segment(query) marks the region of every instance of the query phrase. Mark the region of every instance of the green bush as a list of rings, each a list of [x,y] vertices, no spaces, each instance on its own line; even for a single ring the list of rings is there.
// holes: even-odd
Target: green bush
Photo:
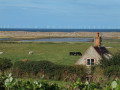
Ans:
[[[24,80],[20,80],[13,78],[11,73],[10,72],[9,76],[4,76],[0,77],[0,90],[60,90],[63,88],[61,87],[60,87],[56,84],[55,83],[51,84],[51,82],[49,85],[49,83],[45,81],[40,81],[42,82],[36,81]]]
[[[93,83],[95,82],[89,83],[90,82],[83,83],[79,77],[78,80],[72,83],[70,84],[72,85],[67,85],[66,87],[66,85],[62,87],[55,83],[50,83],[46,81],[42,80],[43,81],[40,81],[26,80],[13,78],[11,73],[7,76],[0,76],[0,90],[120,90],[120,80],[114,81],[108,82],[110,83],[105,83],[104,86],[102,86],[98,83]]]
[[[101,60],[100,65],[101,68],[103,68],[104,72],[105,75],[109,77],[114,76],[119,77],[120,73],[120,53],[118,53],[114,55],[113,56],[111,59],[107,60],[105,59]]]
[[[27,75],[31,77],[38,77],[38,78],[43,76],[44,75],[46,79],[61,80],[67,80],[65,81],[73,80],[73,81],[80,77],[81,78],[83,78],[84,79],[86,74],[85,71],[85,67],[83,66],[70,66],[58,65],[51,63],[53,62],[45,61],[28,61],[26,62],[18,61],[14,64],[13,68],[13,72],[15,76],[22,77],[27,77]]]
[[[10,59],[2,58],[0,58],[0,70],[2,73],[3,75],[6,70],[11,68],[13,64],[12,63]]]

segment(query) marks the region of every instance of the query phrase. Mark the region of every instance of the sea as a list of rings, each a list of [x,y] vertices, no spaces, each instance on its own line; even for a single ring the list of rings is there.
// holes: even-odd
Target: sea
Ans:
[[[21,31],[34,32],[120,32],[120,29],[38,29],[24,28],[0,28],[0,31]]]

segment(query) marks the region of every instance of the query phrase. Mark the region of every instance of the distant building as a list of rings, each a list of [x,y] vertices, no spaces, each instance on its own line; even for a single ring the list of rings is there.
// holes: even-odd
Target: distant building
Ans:
[[[77,65],[85,65],[89,67],[92,65],[99,64],[99,61],[104,58],[106,59],[110,59],[112,56],[112,54],[103,46],[101,46],[101,36],[100,38],[98,31],[94,40],[94,46],[90,46],[87,50],[82,56],[82,57],[78,59],[78,61],[74,64]]]

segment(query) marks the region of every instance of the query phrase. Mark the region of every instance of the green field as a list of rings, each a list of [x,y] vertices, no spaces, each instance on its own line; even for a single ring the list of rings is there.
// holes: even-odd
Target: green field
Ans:
[[[93,42],[87,42],[83,43],[79,42],[68,42],[70,43],[64,42],[57,43],[47,42],[0,42],[0,52],[4,52],[4,54],[1,54],[0,57],[8,58],[12,60],[14,62],[20,60],[26,59],[31,60],[47,60],[57,64],[72,65],[81,57],[79,56],[71,56],[70,57],[69,52],[73,51],[74,52],[81,52],[82,54],[86,51],[89,46],[94,45]],[[120,51],[120,42],[107,42],[105,44],[105,42],[101,44],[107,47],[111,47],[113,48],[109,48],[109,51],[114,54],[115,53],[119,51]],[[28,55],[29,51],[34,51],[34,55]]]

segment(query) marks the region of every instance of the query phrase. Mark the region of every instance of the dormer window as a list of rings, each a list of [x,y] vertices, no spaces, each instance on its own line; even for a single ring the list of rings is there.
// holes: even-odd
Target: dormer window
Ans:
[[[93,59],[87,59],[87,63],[85,63],[89,66],[90,66],[94,65],[94,61],[96,60]]]

